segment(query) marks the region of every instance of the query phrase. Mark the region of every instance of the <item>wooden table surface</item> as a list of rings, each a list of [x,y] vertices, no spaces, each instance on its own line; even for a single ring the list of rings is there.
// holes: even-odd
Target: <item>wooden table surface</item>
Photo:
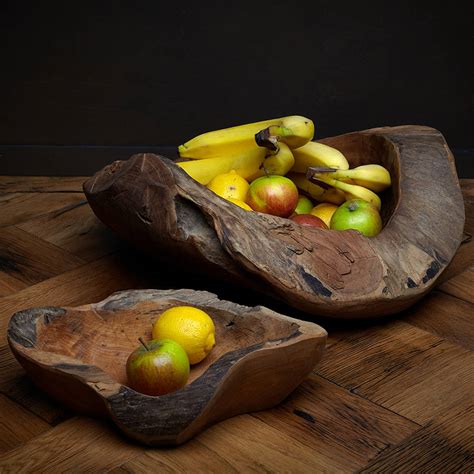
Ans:
[[[119,434],[110,423],[77,415],[66,410],[35,388],[11,353],[6,340],[8,320],[15,311],[31,306],[76,305],[98,301],[115,291],[130,288],[206,288],[225,298],[246,303],[271,305],[274,309],[303,317],[288,308],[253,294],[238,294],[229,282],[208,281],[189,273],[187,268],[171,268],[165,264],[151,262],[122,243],[95,218],[82,193],[83,178],[0,177],[0,472],[81,472],[85,471],[144,472],[249,472],[470,472],[474,472],[474,379],[474,241],[467,236],[474,234],[474,180],[462,180],[466,209],[466,238],[448,269],[439,278],[437,288],[414,307],[398,316],[380,322],[350,323],[316,320],[330,332],[326,354],[314,371],[284,403],[271,410],[234,417],[212,427],[180,448],[151,449],[130,442]]]

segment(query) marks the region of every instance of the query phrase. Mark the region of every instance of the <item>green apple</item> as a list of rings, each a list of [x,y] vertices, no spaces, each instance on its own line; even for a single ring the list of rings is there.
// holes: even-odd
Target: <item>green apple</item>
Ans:
[[[352,229],[357,230],[366,236],[371,237],[375,236],[382,230],[382,221],[379,212],[373,205],[366,201],[361,199],[352,199],[339,206],[332,216],[330,223],[330,229],[337,230],[343,230]]]
[[[126,369],[129,386],[139,392],[149,395],[162,395],[172,392],[181,388],[185,385],[189,377],[190,367],[189,360],[187,354],[182,346],[173,340],[167,339],[155,339],[146,343],[141,337],[139,339],[142,345],[133,351],[128,358],[126,364]]]
[[[294,213],[299,215],[302,214],[309,214],[313,208],[314,206],[312,202],[308,197],[301,195],[299,195],[296,208],[295,207]]]
[[[254,211],[266,213],[282,217],[289,217],[295,209],[298,201],[298,190],[295,184],[288,178],[278,175],[267,175],[256,179],[250,185],[248,190],[246,202]]]

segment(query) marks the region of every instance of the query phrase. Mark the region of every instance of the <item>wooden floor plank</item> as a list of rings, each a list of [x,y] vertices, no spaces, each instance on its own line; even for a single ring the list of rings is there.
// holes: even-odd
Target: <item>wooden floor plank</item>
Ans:
[[[0,455],[23,444],[38,435],[50,429],[50,425],[30,412],[17,405],[4,396],[0,394]]]
[[[88,262],[113,252],[124,245],[114,233],[98,220],[87,203],[86,204],[64,211],[53,212],[40,217],[29,220],[18,225],[22,229],[70,252]]]
[[[163,449],[151,450],[127,463],[122,467],[128,472],[195,472],[201,470],[201,472],[286,472],[297,473],[320,472],[328,467],[323,457],[316,451],[304,445],[286,434],[249,415],[242,415],[225,421],[215,425],[184,445],[176,449]]]
[[[371,458],[392,444],[397,444],[419,428],[419,425],[356,395],[318,376],[311,376],[301,384],[284,403],[274,408],[253,415],[281,432],[284,432],[316,452],[323,465],[331,466],[332,470],[350,471],[365,466]]]
[[[18,447],[0,456],[0,472],[13,472],[17,473],[36,472],[104,472],[122,464],[132,457],[143,452],[144,448],[129,442],[120,436],[107,423],[83,417],[78,417],[66,421]]]
[[[175,449],[168,449],[164,448],[147,451],[107,474],[147,474],[152,472],[167,473],[184,473],[199,472],[213,474],[237,473],[245,472],[241,470],[240,465],[236,465],[235,460],[230,460],[218,454],[212,449],[194,439],[186,444]],[[249,469],[250,472],[254,472],[258,465],[254,458],[255,467]],[[247,467],[251,464],[252,460],[248,460]]]
[[[0,228],[0,281],[12,281],[12,279],[18,280],[27,285],[32,285],[49,278],[65,272],[83,265],[85,261],[74,255],[19,228],[13,226],[11,227]]]
[[[0,195],[0,227],[8,226],[18,224],[37,216],[46,214],[50,212],[68,208],[71,206],[77,205],[84,200],[84,195],[80,193],[13,193]]]
[[[27,287],[27,283],[26,283],[3,271],[0,280],[0,298],[9,295]],[[0,260],[0,269],[2,264]],[[0,253],[3,251],[0,249]]]
[[[6,382],[3,385],[0,390],[3,394],[17,404],[40,418],[50,425],[53,426],[71,417],[72,413],[70,411],[36,387],[26,374],[19,373],[19,366],[16,366],[10,357],[9,360],[10,364],[14,371],[9,377],[5,375],[3,378]],[[3,348],[0,351],[0,357]]]
[[[384,326],[375,326],[371,329],[340,341],[328,348],[324,358],[317,370],[321,375],[358,394],[407,418],[420,424],[426,423],[447,406],[456,402],[465,403],[469,396],[474,396],[474,353],[460,346],[446,342],[437,336],[403,322],[393,322]]]
[[[474,351],[474,304],[441,292],[434,291],[424,298],[424,300],[404,313],[404,321],[447,340],[460,345]]]
[[[402,321],[387,321],[373,324],[367,328],[356,329],[349,335],[345,335],[340,340],[328,347],[325,355],[316,369],[316,373],[350,390],[371,381],[389,378],[393,372],[408,365],[412,358],[441,343],[442,339],[425,331],[419,329]]]
[[[474,434],[473,429],[474,405],[470,405],[467,409],[463,406],[450,409],[443,413],[399,444],[385,451],[359,472],[364,473],[378,473],[386,472],[403,474],[412,472],[423,473],[474,473]]]
[[[39,176],[0,176],[0,193],[9,193],[54,192],[82,192],[82,184],[88,177],[61,177]]]
[[[474,265],[470,265],[466,270],[441,284],[437,289],[445,293],[449,294],[458,298],[474,304]]]
[[[455,404],[467,407],[474,398],[474,353],[458,346],[443,341],[437,345],[408,360],[406,364],[395,368],[388,373],[373,379],[357,387],[354,391],[378,404],[420,424],[425,424],[441,413],[448,407]],[[383,371],[382,367],[378,370]]]

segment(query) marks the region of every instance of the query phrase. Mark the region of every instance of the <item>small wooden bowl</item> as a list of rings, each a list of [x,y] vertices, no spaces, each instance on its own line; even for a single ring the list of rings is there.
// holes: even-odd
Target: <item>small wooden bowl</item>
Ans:
[[[313,323],[296,320],[274,312],[264,307],[248,307],[221,300],[211,293],[191,290],[137,290],[116,293],[100,303],[73,308],[50,307],[29,309],[13,314],[8,327],[8,341],[15,356],[35,383],[47,393],[76,411],[86,414],[110,418],[126,435],[148,445],[179,445],[214,423],[238,414],[270,408],[280,402],[295,389],[312,370],[323,354],[327,334],[324,329]],[[161,312],[175,305],[193,305],[206,311],[213,318],[216,328],[216,345],[205,360],[192,367],[189,382],[183,389],[163,396],[148,396],[137,392],[127,386],[125,367],[128,356],[138,345],[139,335],[151,340],[151,325]]]
[[[319,314],[329,317],[354,319],[378,317],[398,312],[413,304],[431,289],[436,280],[452,259],[461,242],[464,223],[464,206],[453,158],[441,133],[433,128],[418,126],[401,126],[372,129],[319,140],[344,152],[352,167],[370,163],[380,163],[391,172],[392,188],[382,194],[382,216],[385,227],[377,237],[368,238],[355,231],[333,231],[299,226],[290,220],[244,210],[222,199],[192,179],[172,161],[150,154],[135,155],[126,161],[118,161],[106,167],[84,183],[84,191],[94,212],[108,226],[139,249],[155,256],[168,255],[178,261],[185,261],[207,274],[222,275],[245,286],[250,281],[255,288],[310,314]]]

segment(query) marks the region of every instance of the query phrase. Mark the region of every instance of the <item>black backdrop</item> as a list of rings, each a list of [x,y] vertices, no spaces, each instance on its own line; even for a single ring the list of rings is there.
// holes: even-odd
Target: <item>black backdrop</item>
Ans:
[[[316,138],[378,126],[405,124],[425,124],[440,129],[460,160],[470,156],[473,145],[473,57],[472,39],[473,9],[464,10],[455,2],[335,2],[327,1],[297,2],[257,2],[248,10],[239,2],[218,2],[185,6],[180,1],[165,5],[160,2],[1,2],[0,145],[0,173],[23,167],[25,172],[54,174],[60,161],[63,173],[69,161],[71,168],[88,172],[110,160],[106,152],[120,153],[117,147],[128,146],[122,153],[144,148],[159,151],[161,146],[173,146],[203,131],[289,114],[307,115],[316,122]],[[49,157],[60,156],[61,160],[34,160],[42,149]],[[54,146],[71,146],[59,152]]]

